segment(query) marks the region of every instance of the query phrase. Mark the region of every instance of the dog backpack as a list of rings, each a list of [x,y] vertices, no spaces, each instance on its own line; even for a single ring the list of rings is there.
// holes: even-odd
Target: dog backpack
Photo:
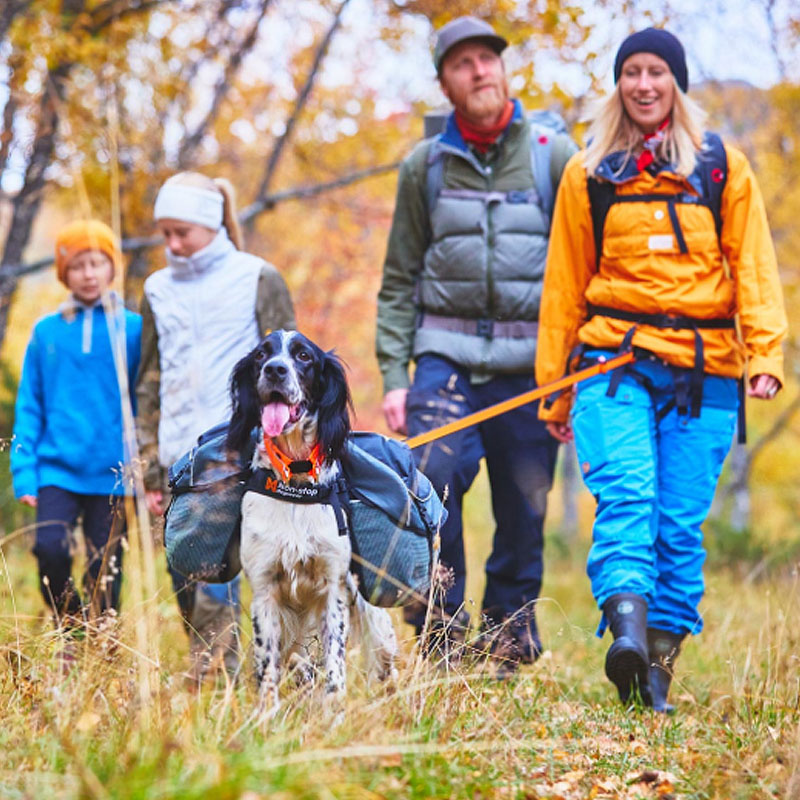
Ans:
[[[213,583],[230,581],[241,569],[239,555],[241,504],[250,470],[249,466],[255,446],[255,438],[247,453],[234,456],[226,449],[227,423],[223,423],[200,435],[196,445],[169,468],[168,477],[172,498],[165,515],[165,549],[169,566],[186,577]]]
[[[371,432],[354,432],[350,435],[341,465],[348,493],[350,535],[353,554],[353,570],[359,578],[359,590],[366,600],[374,605],[393,606],[425,598],[430,585],[433,539],[447,518],[447,512],[428,478],[417,469],[410,448],[400,441]]]
[[[342,472],[338,493],[333,486],[319,502],[332,503],[333,494],[348,511],[348,524],[341,527],[350,537],[353,554],[353,571],[359,576],[359,592],[374,605],[395,606],[421,597],[429,587],[433,538],[448,515],[429,480],[417,470],[407,445],[375,433],[352,432],[340,464]],[[273,490],[274,478],[265,482],[260,470],[253,474],[249,467],[255,446],[255,430],[251,446],[243,454],[231,455],[226,449],[227,424],[219,425],[203,434],[195,447],[169,468],[169,483],[173,497],[166,514],[165,547],[169,566],[186,577],[211,582],[227,582],[241,570],[239,551],[242,495],[248,490],[259,491],[290,502],[309,502],[287,490]]]

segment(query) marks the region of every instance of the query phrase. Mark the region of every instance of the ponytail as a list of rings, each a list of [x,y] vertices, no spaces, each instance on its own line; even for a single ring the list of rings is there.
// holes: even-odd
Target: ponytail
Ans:
[[[230,181],[225,178],[220,177],[213,179],[213,183],[222,195],[224,200],[223,207],[223,224],[231,241],[237,250],[241,250],[243,245],[243,238],[240,226],[237,217],[235,189]]]

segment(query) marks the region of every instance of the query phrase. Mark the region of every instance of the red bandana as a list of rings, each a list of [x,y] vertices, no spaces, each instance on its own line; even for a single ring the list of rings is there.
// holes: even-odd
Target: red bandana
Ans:
[[[514,112],[514,101],[508,100],[504,111],[496,124],[488,128],[479,128],[468,122],[456,109],[455,118],[457,126],[464,140],[480,152],[484,154],[504,131],[510,122]]]
[[[642,152],[638,158],[637,163],[637,169],[641,172],[654,162],[655,158],[655,151],[664,140],[666,136],[666,130],[671,120],[670,116],[664,119],[655,132],[644,135]]]

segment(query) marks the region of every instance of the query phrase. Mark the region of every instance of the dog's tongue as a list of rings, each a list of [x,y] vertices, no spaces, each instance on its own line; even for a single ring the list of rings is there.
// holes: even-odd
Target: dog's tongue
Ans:
[[[290,408],[287,404],[280,402],[273,402],[268,404],[263,408],[261,421],[263,429],[268,436],[275,437],[281,434],[290,416]]]

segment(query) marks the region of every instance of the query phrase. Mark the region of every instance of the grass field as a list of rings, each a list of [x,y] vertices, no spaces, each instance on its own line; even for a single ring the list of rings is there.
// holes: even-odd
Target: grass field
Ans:
[[[264,726],[252,717],[255,697],[248,661],[238,685],[215,684],[196,694],[181,679],[188,648],[160,557],[156,563],[157,596],[136,601],[149,577],[129,552],[123,615],[118,630],[79,641],[76,666],[63,677],[57,656],[63,644],[45,616],[26,534],[15,536],[6,521],[0,589],[0,708],[4,709],[0,737],[0,798],[511,798],[741,798],[800,797],[800,588],[796,564],[762,572],[757,580],[745,580],[746,570],[710,569],[704,609],[707,631],[687,645],[678,666],[677,713],[672,718],[620,707],[603,673],[604,642],[594,638],[597,616],[583,571],[586,534],[569,550],[549,536],[545,587],[537,611],[546,652],[539,662],[503,683],[491,679],[480,662],[447,673],[420,662],[398,614],[397,628],[403,638],[399,680],[393,689],[367,687],[354,651],[347,704],[340,725],[321,714],[319,700],[286,687],[281,715]],[[488,548],[489,516],[485,482],[470,497],[470,598],[481,598],[481,567]]]

